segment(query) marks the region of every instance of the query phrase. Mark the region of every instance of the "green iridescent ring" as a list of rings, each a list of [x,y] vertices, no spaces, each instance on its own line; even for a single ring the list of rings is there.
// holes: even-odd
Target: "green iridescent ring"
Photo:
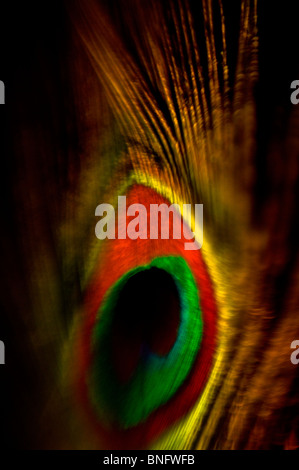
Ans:
[[[167,256],[153,259],[149,264],[136,267],[125,274],[110,288],[98,313],[97,319],[92,338],[93,362],[88,378],[88,388],[91,401],[104,425],[108,427],[117,425],[120,429],[127,429],[145,421],[151,413],[169,400],[178,390],[190,372],[201,343],[203,326],[198,291],[194,278],[187,263],[181,256]],[[172,278],[178,290],[180,303],[180,316],[176,340],[168,353],[162,356],[150,351],[145,357],[141,357],[131,378],[127,383],[120,383],[114,370],[109,351],[111,350],[111,339],[115,307],[120,293],[130,278],[140,272],[154,267],[166,271]]]

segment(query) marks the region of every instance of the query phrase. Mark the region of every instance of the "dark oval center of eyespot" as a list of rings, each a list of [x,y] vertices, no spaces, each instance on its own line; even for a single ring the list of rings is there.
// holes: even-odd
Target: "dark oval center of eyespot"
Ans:
[[[133,374],[141,357],[145,358],[150,352],[160,356],[165,356],[171,349],[176,341],[180,320],[180,296],[176,285],[171,275],[162,269],[152,267],[152,268],[137,272],[129,278],[119,293],[113,313],[112,336],[112,362],[117,376],[121,383],[127,382]]]

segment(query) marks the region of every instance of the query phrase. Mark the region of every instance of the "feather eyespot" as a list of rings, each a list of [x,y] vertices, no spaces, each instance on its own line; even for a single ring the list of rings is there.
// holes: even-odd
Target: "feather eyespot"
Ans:
[[[184,249],[185,239],[174,239],[171,235],[169,239],[121,239],[105,240],[105,249],[86,290],[82,330],[79,336],[80,363],[77,384],[81,402],[105,445],[116,448],[120,445],[128,448],[137,442],[144,447],[190,410],[200,395],[209,375],[215,346],[216,310],[212,284],[200,250],[190,251]],[[128,189],[127,204],[142,203],[148,210],[150,204],[171,204],[153,189],[137,184]],[[173,214],[173,224],[185,224],[180,214]]]

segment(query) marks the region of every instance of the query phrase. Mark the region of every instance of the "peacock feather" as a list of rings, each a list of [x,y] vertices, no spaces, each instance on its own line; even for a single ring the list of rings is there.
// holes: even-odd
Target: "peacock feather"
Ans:
[[[298,110],[281,105],[271,128],[271,138],[263,139],[263,99],[259,44],[264,25],[259,22],[260,7],[257,0],[240,0],[232,4],[224,0],[118,1],[78,0],[66,3],[61,9],[56,33],[46,31],[35,55],[39,60],[29,69],[38,73],[31,89],[37,94],[29,114],[18,111],[14,148],[17,172],[13,175],[13,191],[20,202],[16,207],[17,245],[22,274],[16,274],[16,317],[10,321],[15,329],[19,320],[27,336],[19,347],[25,355],[21,366],[33,389],[26,395],[22,429],[30,428],[25,446],[46,448],[139,449],[246,449],[293,448],[299,445],[298,370],[290,361],[290,343],[299,337],[297,314],[299,307],[299,277],[296,204],[298,197]],[[192,205],[190,217],[184,218],[178,210],[171,222],[191,238],[196,230],[195,206],[203,203],[203,243],[200,249],[186,251],[183,239],[150,238],[150,218],[136,240],[122,237],[133,217],[120,221],[116,214],[116,237],[99,240],[95,235],[95,208],[103,202],[118,209],[119,196],[126,196],[126,205],[143,204],[149,214],[151,204]],[[46,58],[51,37],[51,59]],[[27,426],[30,415],[35,426]]]

